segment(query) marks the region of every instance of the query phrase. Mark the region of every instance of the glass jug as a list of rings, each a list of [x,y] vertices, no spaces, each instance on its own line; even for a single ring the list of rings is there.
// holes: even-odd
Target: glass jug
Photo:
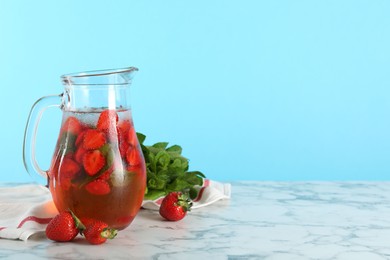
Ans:
[[[27,124],[24,139],[23,157],[25,166],[30,175],[35,171],[47,179],[51,194],[58,211],[72,210],[80,218],[92,218],[104,221],[112,228],[122,229],[128,226],[132,221],[141,207],[146,185],[146,170],[143,155],[134,128],[128,97],[129,88],[133,74],[139,69],[132,67],[128,68],[85,72],[63,75],[61,78],[64,85],[64,90],[62,94],[42,97],[32,107]],[[62,111],[62,122],[49,170],[45,171],[40,168],[35,158],[35,140],[38,124],[44,110],[51,106],[58,106]]]

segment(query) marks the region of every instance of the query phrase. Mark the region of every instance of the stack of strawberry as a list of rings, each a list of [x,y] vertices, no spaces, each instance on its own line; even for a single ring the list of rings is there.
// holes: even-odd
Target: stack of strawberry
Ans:
[[[52,240],[60,242],[68,242],[73,240],[78,234],[82,234],[90,244],[98,245],[104,243],[108,239],[113,239],[117,234],[117,230],[109,228],[107,224],[101,221],[92,219],[85,218],[81,220],[77,217],[76,217],[72,211],[66,211],[59,214],[50,221],[46,228],[45,232],[47,237]]]
[[[60,136],[58,142],[55,160],[49,172],[50,177],[58,177],[58,183],[63,190],[67,190],[76,183],[80,183],[85,184],[85,189],[90,193],[96,195],[104,195],[110,193],[110,186],[108,182],[115,167],[122,167],[122,163],[127,168],[124,170],[135,172],[139,167],[143,160],[141,152],[135,148],[137,143],[135,131],[132,127],[130,120],[124,120],[118,123],[118,115],[115,110],[104,110],[99,116],[96,126],[87,125],[82,123],[74,116],[68,117],[62,126]],[[121,162],[115,161],[117,157],[113,153],[118,150],[120,151]],[[60,148],[64,150],[59,151]]]

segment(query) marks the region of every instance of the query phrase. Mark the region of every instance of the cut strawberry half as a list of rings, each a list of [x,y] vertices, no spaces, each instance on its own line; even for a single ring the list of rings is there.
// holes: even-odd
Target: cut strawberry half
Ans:
[[[66,120],[63,124],[61,130],[64,131],[69,132],[75,135],[77,135],[81,132],[83,128],[80,122],[76,117],[71,116],[66,119]]]
[[[102,169],[106,162],[104,155],[98,150],[91,150],[93,151],[88,151],[83,157],[83,165],[85,170],[88,175],[93,176],[99,172]]]
[[[110,193],[111,189],[108,183],[104,180],[100,179],[97,179],[93,181],[87,184],[86,183],[85,189],[90,193],[94,195],[105,195]]]
[[[130,146],[130,144],[126,141],[122,135],[120,135],[119,138],[119,151],[122,158],[125,158],[127,152]]]
[[[98,149],[106,143],[106,138],[105,134],[101,131],[96,129],[89,129],[84,133],[83,140],[83,147],[88,150]]]
[[[60,167],[59,171],[60,175],[64,176],[68,178],[72,178],[73,177],[80,171],[80,167],[78,163],[71,159],[67,157],[64,157],[60,166]]]
[[[65,156],[60,165],[60,167],[58,172],[59,178],[59,183],[61,187],[65,190],[69,189],[71,185],[71,180],[79,173],[80,169],[80,167],[78,163],[71,159],[66,157]]]
[[[121,139],[127,142],[131,145],[136,145],[137,141],[138,141],[137,138],[136,133],[134,130],[132,122],[129,120],[124,120],[119,124],[118,129],[119,134],[124,138],[121,138]]]
[[[132,129],[127,133],[128,137],[127,139],[129,144],[133,146],[137,146],[136,145],[138,141],[136,133],[134,130],[135,129]]]
[[[134,147],[130,146],[127,151],[126,154],[126,159],[129,165],[134,166],[138,165],[142,162],[143,158],[140,151]]]
[[[109,180],[114,169],[113,164],[112,166],[99,176],[98,179],[101,179],[107,181]]]
[[[75,161],[81,164],[83,162],[83,158],[85,154],[88,150],[87,150],[82,146],[81,146],[76,150],[76,154],[75,152],[74,157]]]
[[[105,130],[104,131],[105,135],[106,133],[107,138],[107,142],[109,142],[113,144],[119,143],[118,142],[119,137],[118,129],[116,128],[110,128]]]
[[[74,153],[73,152],[69,152],[65,154],[64,158],[70,159],[74,159]]]
[[[124,120],[120,122],[118,126],[118,132],[122,135],[127,138],[127,135],[126,135],[129,131],[131,127],[131,123],[130,120]],[[126,140],[127,142],[127,139]]]
[[[75,146],[78,147],[81,145],[82,145],[84,138],[84,136],[87,131],[88,130],[83,130],[77,137],[75,142]]]
[[[105,110],[103,111],[102,111],[99,117],[97,124],[97,128],[103,131],[105,131],[109,129],[116,129],[117,123],[119,119],[118,115],[115,110]]]

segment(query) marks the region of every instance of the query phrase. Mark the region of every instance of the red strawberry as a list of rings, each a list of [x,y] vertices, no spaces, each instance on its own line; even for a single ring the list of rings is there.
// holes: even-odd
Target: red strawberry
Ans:
[[[82,126],[80,122],[76,117],[71,116],[66,119],[66,120],[63,124],[61,130],[64,131],[69,132],[75,135],[77,135],[81,132],[83,127]]]
[[[138,141],[137,138],[136,133],[134,130],[132,122],[129,120],[125,120],[119,124],[118,128],[118,132],[120,136],[120,141],[124,141],[131,145],[135,146],[136,145]]]
[[[83,140],[83,147],[88,150],[95,149],[97,149],[104,145],[106,142],[106,138],[104,133],[103,132],[96,129],[89,129],[85,132]]]
[[[76,147],[79,147],[83,142],[85,133],[88,131],[86,130],[82,131],[77,137],[75,143]]]
[[[128,136],[127,141],[128,139],[128,143],[134,146],[136,145],[138,141],[136,133],[134,130],[135,129],[131,129],[127,134]]]
[[[64,158],[71,159],[75,158],[74,157],[74,153],[73,152],[69,152],[65,154]]]
[[[124,134],[128,133],[131,127],[131,122],[128,120],[123,120],[120,124],[119,122],[118,128],[118,132],[122,133],[120,134]]]
[[[121,137],[121,141],[122,140],[126,142],[128,141],[128,136],[130,129],[131,131],[132,125],[130,121],[131,120],[123,120],[118,126],[118,133]]]
[[[67,177],[74,177],[74,175],[78,173],[80,169],[80,166],[74,161],[70,158],[66,157],[64,157],[61,163],[59,171],[61,175],[63,175]]]
[[[161,204],[159,211],[160,215],[166,219],[170,221],[177,221],[183,219],[188,211],[190,211],[190,209],[192,205],[192,203],[188,197],[188,196],[180,192],[171,192],[164,198]]]
[[[75,156],[74,154],[74,158],[76,161],[77,162],[81,164],[83,162],[83,158],[85,154],[88,150],[84,149],[83,146],[80,146],[76,151]]]
[[[112,239],[117,235],[117,231],[118,230],[109,228],[107,224],[101,221],[95,220],[91,221],[88,221],[88,225],[87,223],[86,228],[83,232],[84,235],[87,241],[91,244],[97,245],[106,242],[107,239]]]
[[[127,171],[130,172],[134,173],[138,175],[139,175],[143,174],[141,173],[145,171],[141,165],[128,165],[126,168]]]
[[[130,146],[127,151],[126,154],[126,159],[129,165],[134,166],[139,165],[143,160],[143,158],[140,151],[137,149],[131,146]]]
[[[77,163],[73,160],[65,156],[60,165],[59,172],[59,183],[61,187],[65,190],[69,189],[71,185],[71,181],[77,174],[80,170],[80,167],[78,163]]]
[[[85,189],[90,193],[94,195],[105,195],[110,193],[110,187],[108,183],[104,180],[99,178],[85,185]]]
[[[83,230],[85,227],[80,221],[73,213],[69,212],[62,212],[53,218],[48,224],[45,231],[47,238],[55,241],[64,242],[71,241],[76,237],[80,230]]]
[[[125,158],[127,152],[130,146],[130,144],[125,140],[124,139],[121,134],[119,137],[119,151],[122,158]]]
[[[114,169],[114,165],[113,165],[108,169],[102,174],[97,178],[105,181],[108,181],[109,180]]]
[[[115,110],[106,110],[102,111],[99,117],[97,124],[97,128],[100,130],[105,131],[111,129],[115,129],[117,125],[118,119],[119,119],[118,115]]]
[[[96,174],[102,169],[106,162],[104,155],[98,150],[91,150],[93,151],[89,151],[84,155],[83,160],[83,165],[85,170],[88,175],[92,176]]]

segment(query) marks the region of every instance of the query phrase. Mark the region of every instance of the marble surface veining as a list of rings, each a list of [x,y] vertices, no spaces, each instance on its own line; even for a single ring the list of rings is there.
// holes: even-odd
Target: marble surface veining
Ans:
[[[232,200],[220,201],[207,207],[194,210],[184,219],[178,222],[163,221],[156,211],[142,209],[129,228],[119,232],[116,238],[98,246],[89,245],[80,237],[71,243],[56,243],[39,236],[26,242],[0,239],[0,258],[11,259],[157,259],[238,259],[289,259],[334,259],[373,260],[390,259],[390,182],[232,182]]]

